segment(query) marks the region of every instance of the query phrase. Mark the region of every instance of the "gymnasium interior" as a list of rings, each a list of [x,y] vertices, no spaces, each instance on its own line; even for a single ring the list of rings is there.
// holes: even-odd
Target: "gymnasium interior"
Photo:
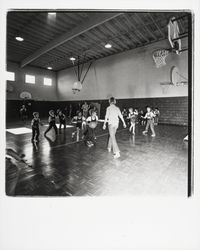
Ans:
[[[107,12],[101,11],[33,11],[8,11],[7,16],[7,54],[6,69],[7,73],[6,94],[6,149],[8,153],[6,160],[6,194],[10,196],[121,196],[138,195],[181,196],[186,197],[191,191],[190,137],[191,117],[191,90],[192,52],[191,13],[187,12],[155,11],[142,12],[120,11]],[[159,121],[155,128],[156,137],[151,137],[150,131],[147,135],[142,134],[145,126],[136,121],[135,136],[120,124],[116,136],[121,153],[121,157],[115,160],[107,150],[108,129],[103,130],[103,123],[109,98],[116,97],[117,104],[121,111],[130,107],[145,111],[146,105],[160,110]],[[97,107],[99,120],[95,133],[96,137],[94,147],[86,146],[81,136],[72,138],[72,133],[77,127],[70,119],[77,114],[84,102]],[[66,116],[67,122],[66,130],[62,128],[56,136],[52,129],[45,138],[44,133],[47,127],[49,110],[62,110]],[[31,142],[31,121],[33,117],[33,112],[38,112],[42,123],[39,142]],[[172,37],[172,42],[179,48],[171,47],[169,39],[169,23],[170,19],[178,25],[178,37]],[[27,110],[27,116],[25,121],[20,118],[20,110],[23,104]]]

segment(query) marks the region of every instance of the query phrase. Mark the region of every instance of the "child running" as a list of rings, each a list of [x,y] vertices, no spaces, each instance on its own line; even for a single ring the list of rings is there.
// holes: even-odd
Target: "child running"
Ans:
[[[45,137],[47,133],[48,133],[53,127],[56,135],[58,134],[56,123],[56,119],[55,112],[52,110],[50,110],[49,113],[49,120],[48,118],[49,125],[47,129],[44,134]]]
[[[65,130],[66,128],[66,117],[62,111],[60,110],[58,114],[59,122],[60,123],[59,126],[59,131],[61,131],[62,124],[64,127]]]
[[[86,131],[84,133],[84,138],[87,146],[89,147],[94,146],[94,142],[96,138],[95,135],[95,129],[98,123],[98,118],[97,114],[95,110],[93,110],[92,109],[91,114],[86,120],[87,126],[88,124]]]
[[[133,110],[133,108],[129,108],[129,111],[128,118],[130,121],[130,126],[129,131],[132,132],[133,135],[135,135],[135,130],[136,118],[137,120],[138,113],[137,109]]]
[[[150,136],[155,137],[156,135],[154,129],[154,120],[155,114],[154,114],[149,106],[147,106],[147,111],[144,117],[144,119],[147,119],[147,122],[145,130],[143,132],[144,135],[148,133],[149,125],[152,132],[152,135]]]
[[[34,140],[38,142],[39,140],[40,131],[39,129],[39,125],[43,125],[40,120],[39,115],[39,113],[38,112],[34,112],[33,114],[33,118],[31,122],[32,132],[32,137],[31,141],[33,142]]]
[[[80,130],[83,129],[85,122],[85,117],[83,116],[81,111],[79,111],[77,115],[78,116],[74,116],[71,121],[72,123],[75,122],[76,122],[76,131],[72,133],[72,137],[73,139],[76,133],[77,135],[77,140],[79,140],[79,138]]]

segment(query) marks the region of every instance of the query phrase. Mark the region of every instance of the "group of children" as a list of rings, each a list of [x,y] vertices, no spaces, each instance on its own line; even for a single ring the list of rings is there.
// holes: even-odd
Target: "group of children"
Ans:
[[[72,133],[72,137],[73,139],[76,134],[77,136],[77,140],[79,140],[80,132],[81,130],[82,132],[82,137],[88,147],[94,146],[95,140],[96,138],[95,133],[95,129],[97,125],[98,121],[98,119],[97,112],[93,109],[88,117],[83,115],[81,111],[78,111],[76,116],[72,117],[71,123],[76,123],[76,130]],[[63,125],[65,131],[66,128],[66,117],[64,113],[59,109],[55,112],[54,110],[49,110],[48,126],[45,132],[44,131],[44,136],[46,136],[49,131],[53,129],[54,129],[56,136],[58,133],[58,129],[56,125],[56,121],[58,118],[59,122],[59,130],[60,132]],[[31,122],[32,132],[32,137],[31,141],[39,141],[40,129],[40,125],[44,126],[43,125],[40,120],[39,116],[39,112],[34,112],[33,114],[33,118]]]
[[[142,109],[139,113],[137,109],[129,108],[128,111],[125,108],[122,113],[124,120],[129,127],[129,131],[135,136],[135,127],[138,122],[141,125],[146,125],[145,129],[143,132],[144,135],[147,134],[149,127],[150,127],[152,133],[151,137],[155,137],[155,133],[154,126],[158,124],[158,120],[160,113],[158,108],[153,109],[148,106],[147,105],[145,113]],[[92,111],[86,114],[81,111],[77,111],[77,115],[72,118],[71,123],[76,123],[76,130],[72,132],[72,138],[76,137],[78,142],[80,136],[81,131],[82,133],[82,138],[85,142],[88,147],[94,146],[96,137],[95,134],[95,129],[98,123],[98,117],[97,112],[94,108]],[[64,113],[59,109],[57,111],[51,110],[49,111],[48,126],[44,133],[44,137],[50,130],[54,129],[56,136],[58,133],[58,129],[56,125],[57,118],[59,121],[59,131],[61,131],[62,125],[66,130],[66,117]],[[33,118],[31,122],[32,130],[32,141],[38,141],[39,139],[40,131],[39,126],[43,125],[40,120],[38,111],[33,113]]]
[[[72,139],[76,134],[77,136],[77,141],[80,135],[80,131],[82,131],[82,140],[83,138],[85,142],[88,147],[94,146],[95,140],[96,139],[95,132],[95,128],[97,127],[98,121],[98,116],[96,111],[94,110],[92,110],[89,116],[83,115],[81,111],[78,111],[77,116],[75,116],[72,118],[72,122],[76,122],[76,132],[75,130],[72,134]]]
[[[128,112],[126,108],[123,109],[122,114],[124,118],[124,119],[129,126],[129,130],[134,136],[135,134],[135,126],[137,123],[143,126],[147,125],[146,126],[145,129],[143,132],[143,134],[147,134],[150,125],[150,128],[152,133],[152,137],[155,137],[155,134],[154,125],[158,125],[158,121],[160,113],[159,109],[157,108],[155,108],[155,109],[148,106],[146,107],[146,111],[145,113],[142,109],[139,113],[137,109],[130,108],[129,107]]]

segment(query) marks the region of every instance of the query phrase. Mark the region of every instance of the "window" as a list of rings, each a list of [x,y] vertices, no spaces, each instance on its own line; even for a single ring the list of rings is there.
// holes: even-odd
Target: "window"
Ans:
[[[9,81],[15,81],[15,73],[13,72],[7,72],[7,77],[5,78]]]
[[[52,79],[50,78],[44,78],[44,85],[49,86],[53,85],[52,84]]]
[[[35,84],[35,76],[26,74],[25,77],[25,82],[28,83]]]

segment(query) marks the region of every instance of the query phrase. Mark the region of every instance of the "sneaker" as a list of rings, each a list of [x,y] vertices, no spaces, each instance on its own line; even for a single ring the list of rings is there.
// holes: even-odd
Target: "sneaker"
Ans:
[[[157,135],[153,134],[152,133],[151,137],[155,137]]]
[[[88,147],[91,147],[91,142],[89,141],[87,141],[86,144]]]
[[[118,159],[120,157],[120,153],[116,153],[114,156],[114,159]]]
[[[141,132],[144,134],[145,134],[148,132],[146,131]]]

